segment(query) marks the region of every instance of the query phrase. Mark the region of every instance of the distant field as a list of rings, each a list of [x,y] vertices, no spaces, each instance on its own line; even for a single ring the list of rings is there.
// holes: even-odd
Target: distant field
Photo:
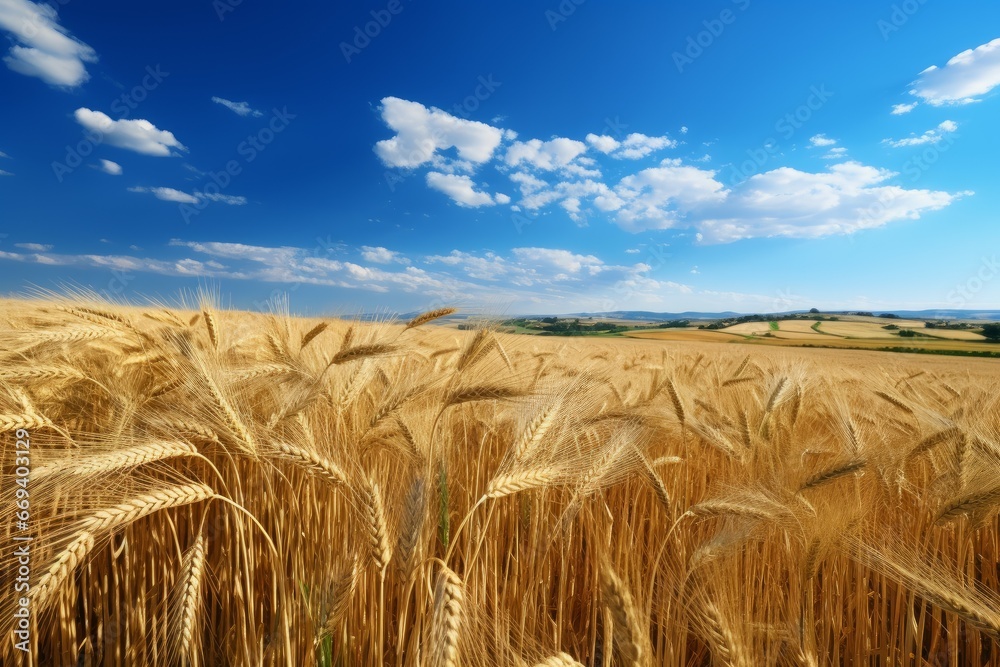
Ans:
[[[773,329],[773,323],[767,321],[741,323],[718,330],[690,328],[628,332],[622,335],[630,337],[650,340],[731,343],[795,347],[807,346],[841,348],[912,350],[927,352],[950,353],[1000,354],[1000,345],[988,343],[980,334],[970,331],[933,328],[929,330],[922,321],[855,317],[845,318],[837,321],[785,320],[777,321],[778,329]],[[910,329],[920,335],[913,337],[900,337],[899,330]],[[884,329],[887,324],[894,324],[898,329]]]

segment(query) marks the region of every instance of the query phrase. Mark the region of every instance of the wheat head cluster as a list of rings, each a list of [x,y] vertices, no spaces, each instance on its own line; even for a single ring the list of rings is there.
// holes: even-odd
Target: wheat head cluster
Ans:
[[[867,352],[807,351],[713,344],[514,337],[487,327],[462,332],[434,325],[447,309],[406,321],[356,322],[221,310],[207,300],[193,307],[116,306],[79,297],[0,302],[0,433],[4,481],[0,493],[2,665],[426,665],[430,666],[1000,664],[1000,543],[1000,366],[990,360],[929,359]],[[7,555],[13,538],[15,430],[30,431],[31,651],[22,652],[12,642],[16,561]]]

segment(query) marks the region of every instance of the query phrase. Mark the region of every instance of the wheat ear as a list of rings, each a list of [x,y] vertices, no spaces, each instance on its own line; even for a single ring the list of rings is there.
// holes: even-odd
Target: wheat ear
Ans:
[[[60,473],[78,476],[119,471],[170,458],[197,455],[197,450],[189,443],[181,441],[161,441],[115,451],[106,454],[88,457],[72,461],[69,466],[64,462],[54,463],[37,468],[32,474],[34,478],[42,478],[56,473]]]
[[[179,609],[179,621],[174,637],[177,644],[177,655],[183,665],[193,664],[197,661],[191,659],[192,653],[197,647],[198,617],[202,606],[201,593],[202,580],[205,570],[206,552],[203,534],[199,534],[194,542],[184,555],[181,568],[179,598],[177,602]]]
[[[864,468],[867,462],[862,459],[857,459],[836,467],[816,473],[808,478],[801,486],[800,490],[812,489],[824,485],[842,477],[852,474]]]
[[[218,351],[219,345],[219,340],[217,324],[214,316],[209,310],[204,310],[202,311],[208,335],[213,349]]]
[[[464,595],[462,582],[458,575],[443,564],[436,580],[434,599],[434,608],[431,627],[431,644],[430,667],[457,667],[459,660],[458,644],[464,611]]]
[[[625,664],[636,666],[645,666],[648,659],[645,648],[646,641],[641,635],[642,631],[635,603],[628,589],[610,566],[606,564],[601,568],[600,579],[602,598],[610,611],[613,621],[613,632],[616,646]]]
[[[426,312],[416,316],[407,323],[404,330],[408,330],[422,325],[432,321],[452,314],[456,312],[457,308],[441,308]]]
[[[382,496],[378,484],[366,477],[361,490],[363,523],[369,547],[369,553],[379,571],[384,571],[392,558],[392,551],[389,539],[389,533]]]
[[[100,531],[112,529],[162,510],[186,505],[210,499],[215,496],[214,491],[205,484],[186,484],[163,488],[155,492],[139,496],[109,508],[100,510],[81,522],[81,527],[86,531],[95,533]]]
[[[286,443],[275,443],[274,447],[287,459],[294,462],[301,467],[335,485],[346,484],[347,477],[343,470],[335,463],[313,451]]]
[[[53,593],[62,588],[64,583],[93,548],[95,543],[94,534],[85,531],[79,534],[60,554],[48,569],[31,589],[29,594],[34,602],[38,611],[44,608],[48,599]]]
[[[583,667],[583,665],[571,656],[563,652],[557,654],[544,659],[539,662],[535,663],[534,667]]]

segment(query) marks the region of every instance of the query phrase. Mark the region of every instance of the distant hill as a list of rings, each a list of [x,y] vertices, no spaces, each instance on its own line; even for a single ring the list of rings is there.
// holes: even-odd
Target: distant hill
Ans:
[[[523,316],[533,319],[544,317],[575,318],[600,318],[633,321],[662,321],[686,319],[691,320],[719,320],[755,314],[786,315],[807,313],[806,309],[774,313],[740,313],[732,311],[714,312],[689,311],[679,312],[625,311],[590,312]],[[935,310],[903,310],[879,309],[872,311],[876,316],[887,312],[906,319],[940,320],[967,320],[1000,321],[1000,310],[945,309]],[[406,321],[421,313],[414,311],[405,313],[384,313],[346,317],[350,319],[358,318],[362,320],[385,320],[394,316],[398,321]],[[479,318],[481,314],[459,312],[447,319],[465,319],[469,317]],[[860,312],[860,310],[820,311],[825,315],[843,315]],[[519,315],[509,315],[497,319],[505,319],[509,317],[523,317]]]
[[[595,312],[573,313],[558,317],[587,317],[645,321],[662,321],[683,319],[706,320],[715,320],[739,316],[739,313],[730,311],[720,312],[703,312],[689,311],[674,313],[660,313],[648,311],[611,311],[607,312]]]

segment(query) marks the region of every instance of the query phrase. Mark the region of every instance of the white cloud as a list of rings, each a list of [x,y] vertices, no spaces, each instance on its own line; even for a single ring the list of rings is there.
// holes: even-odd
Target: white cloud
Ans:
[[[247,198],[243,196],[235,196],[218,193],[195,192],[194,194],[197,198],[214,202],[223,203],[230,205],[234,205],[241,206],[247,204]]]
[[[104,113],[80,107],[74,114],[78,123],[89,131],[100,135],[104,143],[143,154],[157,156],[170,156],[172,147],[186,152],[187,148],[179,142],[171,132],[159,129],[147,120],[140,119],[128,120],[129,119],[113,120]]]
[[[502,140],[503,131],[484,123],[460,119],[434,107],[428,108],[421,104],[392,97],[382,99],[381,115],[384,122],[397,133],[394,137],[376,143],[374,150],[385,165],[393,167],[412,168],[431,162],[437,152],[455,148],[460,159],[477,165],[489,160]]]
[[[127,191],[135,193],[147,193],[152,194],[160,200],[187,204],[196,204],[200,201],[198,197],[172,188],[164,187],[130,187]]]
[[[672,140],[665,136],[653,137],[638,133],[629,134],[624,140],[619,141],[608,135],[597,135],[592,133],[585,136],[587,143],[602,153],[618,159],[639,159],[648,155],[655,151],[676,146],[677,142]]]
[[[637,248],[630,248],[625,250],[626,255],[627,254],[639,254],[641,251]]]
[[[78,86],[90,79],[85,64],[98,61],[96,53],[92,48],[75,38],[59,24],[57,12],[53,3],[38,4],[25,0],[1,0],[0,5],[0,29],[9,33],[16,44],[12,46],[4,61],[10,69],[23,75],[37,77],[52,85],[69,88]]]
[[[426,183],[464,207],[510,205],[511,210],[534,213],[553,206],[580,225],[597,218],[612,222],[629,232],[682,227],[694,231],[698,243],[720,243],[766,236],[811,237],[848,233],[898,220],[919,218],[922,213],[945,207],[966,194],[927,190],[909,190],[883,183],[894,175],[887,171],[847,161],[847,150],[825,134],[812,135],[807,146],[822,149],[822,159],[838,162],[826,172],[811,173],[785,167],[764,172],[728,189],[719,179],[716,171],[694,166],[692,159],[666,158],[658,166],[624,174],[617,183],[605,182],[600,167],[610,158],[638,158],[678,144],[669,138],[633,133],[623,139],[590,133],[583,142],[568,138],[516,140],[516,133],[455,118],[440,110],[394,98],[384,98],[382,110],[384,119],[398,134],[392,139],[379,142],[374,148],[388,165],[413,167],[427,164]],[[513,202],[506,193],[492,194],[472,178],[476,171],[488,162],[517,187],[521,199]],[[486,268],[480,257],[478,271],[490,270],[493,276],[503,263],[491,260]],[[938,133],[953,131],[957,126],[948,120],[937,128]],[[468,146],[457,140],[458,127],[469,141]],[[483,148],[470,156],[469,145]],[[454,155],[437,152],[454,147]],[[439,124],[445,131],[431,132]]]
[[[612,157],[623,159],[639,159],[661,149],[675,147],[678,143],[664,136],[653,137],[638,133],[632,133],[625,138],[621,145],[621,149],[612,153]]]
[[[7,176],[13,176],[14,174],[10,172],[0,169],[0,177]]]
[[[895,148],[918,146],[930,143],[935,143],[939,141],[946,135],[955,132],[958,128],[957,123],[946,119],[935,128],[926,131],[920,135],[914,135],[900,140],[885,139],[881,142]]]
[[[908,113],[914,109],[919,104],[916,102],[907,104],[903,103],[893,105],[890,113],[893,115],[903,115]]]
[[[635,232],[651,229],[666,229],[675,225],[683,213],[707,204],[724,200],[728,192],[721,183],[715,179],[716,172],[683,165],[669,160],[659,167],[646,169],[622,179],[613,191],[622,202],[621,206],[613,206],[614,202],[607,202],[606,210],[617,210],[616,221],[625,230]]]
[[[597,135],[593,133],[586,135],[585,139],[589,144],[602,153],[608,154],[615,150],[620,146],[620,142],[610,136],[604,135]]]
[[[0,158],[8,158],[11,157],[2,151],[0,151]]]
[[[185,204],[197,204],[207,201],[223,203],[230,205],[245,205],[248,200],[243,196],[233,196],[215,193],[204,193],[200,192],[188,193],[168,187],[137,187],[129,187],[128,192],[152,194],[160,200]]]
[[[818,134],[810,137],[810,142],[811,146],[816,147],[823,147],[832,146],[836,144],[837,140],[828,138],[823,134]]]
[[[545,268],[553,269],[557,278],[570,274],[578,274],[583,273],[594,275],[600,272],[605,264],[594,255],[580,255],[567,250],[532,247],[514,248],[512,251],[515,257],[523,263],[536,269]]]
[[[16,247],[35,252],[46,252],[52,249],[53,246],[48,244],[30,243],[16,243],[15,246]]]
[[[987,43],[960,53],[949,60],[944,67],[931,66],[921,72],[910,91],[911,94],[934,106],[972,103],[977,101],[1000,84],[1000,37]]]
[[[484,206],[491,206],[501,202],[488,193],[476,190],[475,185],[470,177],[465,175],[444,174],[437,172],[429,172],[425,178],[428,186],[445,194],[460,205],[474,208]]]
[[[100,164],[97,168],[107,174],[112,175],[121,175],[123,172],[121,165],[112,161],[105,159],[101,159]]]
[[[389,250],[383,247],[361,246],[361,255],[367,261],[380,264],[389,264],[393,263],[410,264],[410,260],[403,256],[398,252]]]
[[[909,190],[883,183],[896,174],[852,161],[834,165],[827,172],[811,173],[783,167],[751,177],[721,205],[703,213],[704,217],[696,223],[705,243],[726,243],[748,238],[771,237],[814,238],[839,234],[849,234],[904,219],[918,219],[922,213],[943,208],[968,193],[951,194],[946,192],[925,190]]]
[[[537,139],[533,139],[526,142],[515,142],[508,149],[504,157],[504,162],[509,166],[515,167],[523,163],[533,168],[545,171],[564,169],[572,163],[574,159],[584,154],[588,147],[582,142],[560,137],[544,142]]]
[[[226,107],[238,115],[243,116],[262,117],[264,114],[260,111],[251,108],[247,102],[234,102],[224,98],[213,96],[211,101]]]
[[[687,126],[682,126],[680,129],[680,133],[683,134],[687,134],[689,130]]]

